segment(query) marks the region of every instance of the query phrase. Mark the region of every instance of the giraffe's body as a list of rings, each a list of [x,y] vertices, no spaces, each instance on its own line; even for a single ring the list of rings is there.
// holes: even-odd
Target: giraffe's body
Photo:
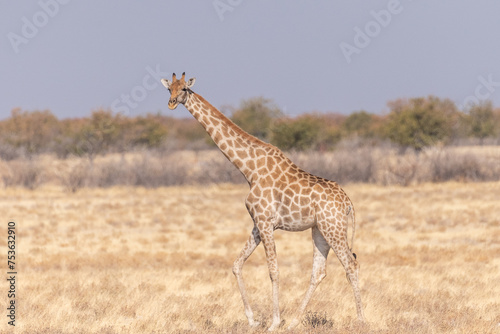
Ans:
[[[194,79],[185,82],[184,75],[177,81],[174,73],[172,82],[162,79],[163,84],[170,90],[169,108],[174,109],[179,103],[183,104],[202,125],[222,152],[240,171],[245,177],[251,189],[245,203],[254,225],[251,235],[233,266],[233,272],[237,279],[249,324],[253,326],[259,325],[254,321],[252,311],[248,301],[242,275],[243,264],[261,241],[264,245],[273,289],[273,323],[269,329],[274,331],[280,324],[278,296],[278,288],[279,274],[273,232],[276,228],[288,231],[301,231],[312,228],[314,254],[313,269],[310,286],[296,316],[289,327],[295,326],[306,307],[316,287],[326,275],[326,261],[329,250],[333,249],[346,271],[347,278],[353,287],[359,320],[364,320],[358,283],[358,263],[348,244],[347,234],[349,217],[351,218],[354,237],[354,208],[349,198],[337,183],[308,173],[300,169],[277,148],[250,135],[236,125],[199,95],[191,91]]]

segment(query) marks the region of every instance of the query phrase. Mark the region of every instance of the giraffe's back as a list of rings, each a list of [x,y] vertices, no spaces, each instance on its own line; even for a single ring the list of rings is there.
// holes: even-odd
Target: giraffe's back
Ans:
[[[263,215],[258,220],[272,220],[275,229],[280,229],[288,231],[300,231],[314,227],[319,220],[333,219],[345,211],[351,202],[343,190],[335,182],[313,175],[302,170],[290,162],[290,166],[282,170],[280,175],[275,171],[266,175],[262,175],[258,181],[250,185],[251,189],[246,201],[247,206],[252,216]]]

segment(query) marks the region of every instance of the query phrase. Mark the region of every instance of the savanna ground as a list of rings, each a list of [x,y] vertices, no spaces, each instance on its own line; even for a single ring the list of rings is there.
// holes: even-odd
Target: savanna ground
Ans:
[[[236,282],[231,271],[232,264],[252,229],[252,224],[244,205],[247,185],[224,185],[147,188],[138,187],[83,188],[74,194],[57,185],[44,185],[32,191],[15,187],[2,190],[0,194],[0,210],[3,224],[0,244],[4,250],[4,274],[6,270],[6,231],[8,220],[16,221],[18,266],[16,328],[7,325],[8,320],[4,315],[0,328],[3,333],[250,333]],[[344,186],[357,210],[357,225],[354,249],[361,265],[360,280],[367,324],[357,323],[353,294],[340,264],[333,253],[329,255],[327,276],[316,291],[301,324],[293,333],[500,333],[500,182],[466,183],[449,182],[436,184],[426,183],[406,187],[354,184]],[[312,262],[312,246],[310,231],[295,233],[275,231],[280,271],[280,305],[285,329],[308,286]],[[271,288],[263,247],[259,246],[247,262],[243,272],[254,313],[261,326],[253,332],[264,332],[271,322]],[[8,288],[4,280],[0,301],[5,314]]]

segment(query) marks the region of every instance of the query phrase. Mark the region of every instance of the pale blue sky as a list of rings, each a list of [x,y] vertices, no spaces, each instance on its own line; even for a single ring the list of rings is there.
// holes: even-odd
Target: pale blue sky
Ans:
[[[0,119],[8,117],[12,109],[37,110],[50,109],[58,118],[88,116],[93,109],[108,108],[134,116],[149,112],[190,117],[184,107],[171,112],[167,107],[168,93],[159,83],[159,77],[186,71],[188,77],[198,78],[193,89],[216,106],[238,105],[241,100],[257,96],[271,98],[289,116],[312,111],[349,113],[362,109],[376,113],[387,112],[386,102],[401,97],[425,96],[431,94],[452,99],[456,104],[488,98],[500,107],[500,0],[460,1],[456,0],[288,1],[227,0],[155,1],[40,0],[36,1],[2,1],[0,16],[0,90]]]

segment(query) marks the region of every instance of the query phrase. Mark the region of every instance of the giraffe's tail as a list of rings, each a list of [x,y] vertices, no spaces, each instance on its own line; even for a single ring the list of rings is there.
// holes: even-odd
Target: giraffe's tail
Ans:
[[[355,226],[355,214],[353,205],[352,204],[348,206],[347,218],[347,222],[348,226],[347,229],[348,231],[349,223],[349,218],[351,221],[352,231],[351,238],[351,242],[349,248],[355,260],[357,258],[356,254],[352,252],[353,246],[354,246]]]

